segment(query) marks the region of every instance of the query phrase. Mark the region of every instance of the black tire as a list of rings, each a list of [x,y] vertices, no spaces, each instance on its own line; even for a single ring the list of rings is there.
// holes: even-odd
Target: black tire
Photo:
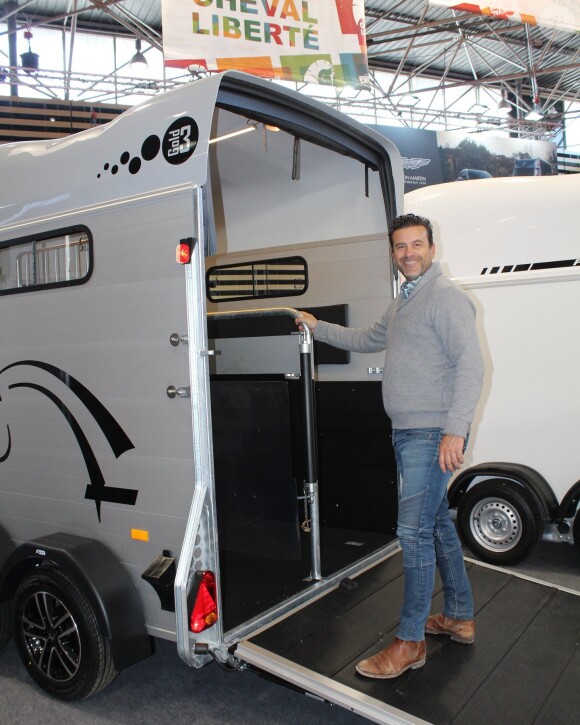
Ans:
[[[9,641],[12,634],[12,620],[11,601],[0,601],[0,649]]]
[[[118,674],[111,657],[109,641],[102,636],[91,604],[72,579],[59,569],[42,568],[37,570],[21,583],[14,597],[14,632],[16,645],[21,659],[34,681],[49,694],[63,700],[83,700],[108,686]]]
[[[459,504],[458,517],[459,530],[466,545],[482,560],[494,564],[513,564],[525,558],[535,547],[543,530],[543,525],[537,506],[531,496],[525,489],[498,479],[492,479],[476,485],[469,489]]]
[[[573,540],[576,548],[580,553],[580,512],[577,511],[574,519],[573,526]]]

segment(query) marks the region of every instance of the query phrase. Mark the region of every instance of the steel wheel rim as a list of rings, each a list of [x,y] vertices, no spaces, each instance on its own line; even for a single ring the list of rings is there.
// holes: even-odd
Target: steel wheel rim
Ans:
[[[79,670],[81,659],[81,640],[78,627],[72,614],[63,602],[57,597],[47,591],[39,591],[31,595],[24,604],[21,626],[23,639],[32,664],[46,677],[52,681],[61,683],[71,681]]]
[[[523,533],[521,517],[517,509],[505,500],[494,498],[486,498],[479,501],[472,511],[470,517],[470,529],[473,537],[479,545],[490,551],[496,552],[500,551],[504,552],[513,549],[520,541]]]

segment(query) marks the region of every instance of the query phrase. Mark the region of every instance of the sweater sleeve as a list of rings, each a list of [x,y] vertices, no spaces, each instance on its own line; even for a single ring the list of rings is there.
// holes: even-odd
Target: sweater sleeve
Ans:
[[[448,410],[442,432],[466,437],[482,390],[484,371],[484,364],[476,329],[475,307],[464,292],[456,288],[448,287],[440,292],[433,308],[435,330],[445,350],[453,372],[453,382]]]
[[[387,324],[388,310],[383,317],[368,328],[351,328],[319,320],[314,331],[315,339],[341,349],[358,352],[374,352],[384,350],[386,346]]]

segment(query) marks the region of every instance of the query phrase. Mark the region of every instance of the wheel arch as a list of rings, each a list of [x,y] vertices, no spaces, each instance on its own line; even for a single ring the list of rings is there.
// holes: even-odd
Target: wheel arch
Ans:
[[[6,530],[0,525],[0,572],[2,572],[8,559],[9,559],[14,549],[14,545]],[[10,594],[4,591],[4,589],[0,584],[0,601],[11,598]]]
[[[557,499],[552,489],[544,477],[531,467],[521,464],[497,462],[479,464],[463,471],[453,480],[448,492],[449,507],[458,508],[464,495],[474,479],[482,477],[486,478],[502,479],[524,488],[530,492],[537,506],[541,517],[544,523],[553,521],[556,517],[559,508]]]
[[[99,541],[59,532],[18,545],[7,557],[0,571],[0,598],[11,599],[23,578],[39,567],[48,567],[61,569],[73,579],[90,602],[102,633],[110,641],[113,660],[117,669],[121,670],[147,657],[152,654],[151,638],[147,634],[142,606],[136,589],[128,574],[110,550]]]
[[[573,518],[575,516],[580,500],[580,479],[568,490],[560,504],[557,519]]]

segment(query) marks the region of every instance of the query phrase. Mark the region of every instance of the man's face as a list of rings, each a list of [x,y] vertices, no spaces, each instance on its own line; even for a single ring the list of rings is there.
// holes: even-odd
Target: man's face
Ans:
[[[421,226],[413,226],[396,230],[392,235],[393,243],[392,255],[395,265],[408,281],[413,280],[425,273],[432,263],[435,253],[435,245],[429,245],[427,228]]]

